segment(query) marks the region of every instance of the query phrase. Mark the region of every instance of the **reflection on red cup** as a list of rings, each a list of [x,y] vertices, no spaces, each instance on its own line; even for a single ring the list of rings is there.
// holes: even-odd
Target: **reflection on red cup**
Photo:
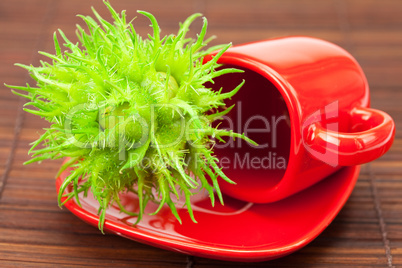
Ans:
[[[252,202],[261,203],[277,201],[300,191],[320,181],[344,166],[358,165],[369,162],[383,155],[392,144],[396,128],[391,117],[382,111],[369,108],[369,87],[363,71],[354,58],[347,52],[334,44],[314,38],[306,37],[285,37],[232,47],[217,61],[225,67],[234,67],[245,71],[241,73],[229,74],[217,78],[211,86],[215,88],[232,88],[237,85],[244,79],[246,83],[227,105],[237,104],[226,117],[222,118],[221,127],[232,129],[236,132],[244,133],[258,143],[258,148],[238,139],[219,146],[216,144],[215,151],[223,170],[236,184],[221,183],[222,192],[239,199]],[[215,54],[206,56],[205,61],[210,60]]]

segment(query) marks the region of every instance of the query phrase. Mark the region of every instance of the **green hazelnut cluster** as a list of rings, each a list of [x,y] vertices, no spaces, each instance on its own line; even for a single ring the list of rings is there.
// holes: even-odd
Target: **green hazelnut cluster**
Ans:
[[[106,210],[111,204],[117,204],[123,212],[137,216],[137,222],[141,220],[148,202],[152,201],[160,204],[155,214],[165,205],[169,206],[176,218],[180,221],[175,205],[183,197],[190,216],[195,221],[191,207],[190,197],[201,190],[207,190],[213,205],[216,194],[222,203],[218,181],[219,177],[228,182],[233,183],[218,166],[218,160],[213,153],[213,144],[226,136],[241,138],[254,143],[243,135],[213,127],[212,123],[227,113],[232,107],[226,108],[224,100],[231,97],[239,90],[243,83],[231,91],[223,93],[204,86],[218,76],[239,71],[235,69],[219,68],[218,59],[230,45],[222,45],[203,50],[209,40],[204,41],[208,24],[205,18],[202,30],[195,39],[185,37],[190,25],[201,14],[194,14],[181,24],[178,33],[161,37],[157,21],[150,13],[138,11],[151,21],[153,32],[147,39],[142,39],[136,32],[131,22],[127,22],[125,12],[117,13],[109,3],[105,2],[114,20],[111,24],[94,11],[95,19],[88,16],[80,16],[88,26],[87,31],[77,25],[78,44],[74,44],[59,30],[67,51],[62,51],[55,32],[54,39],[56,54],[40,52],[53,62],[42,62],[40,67],[18,65],[28,70],[37,83],[36,87],[26,86],[10,86],[15,94],[30,99],[25,105],[34,107],[25,111],[45,118],[51,125],[38,140],[34,142],[30,152],[34,156],[28,163],[51,159],[65,158],[69,159],[61,168],[59,174],[69,167],[73,168],[61,186],[58,197],[60,205],[63,196],[68,196],[64,202],[74,197],[79,204],[79,193],[87,194],[90,190],[99,203],[99,229],[103,229]],[[119,193],[134,191],[139,197],[139,211],[128,212],[120,202]],[[203,57],[213,51],[219,51],[210,62],[203,63]],[[68,186],[72,186],[72,191],[65,191]]]

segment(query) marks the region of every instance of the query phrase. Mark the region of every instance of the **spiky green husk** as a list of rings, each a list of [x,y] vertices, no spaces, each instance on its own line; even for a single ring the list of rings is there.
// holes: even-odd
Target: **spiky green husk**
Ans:
[[[59,204],[67,186],[72,185],[73,191],[67,195],[67,200],[74,198],[79,202],[78,193],[91,191],[99,202],[99,228],[103,230],[106,208],[113,203],[118,204],[123,212],[130,213],[119,203],[119,192],[134,191],[139,197],[138,223],[143,215],[147,202],[151,200],[161,203],[156,214],[166,203],[180,222],[174,203],[183,195],[191,218],[195,221],[191,207],[190,198],[198,186],[208,191],[213,205],[215,191],[222,203],[222,196],[219,189],[218,178],[231,182],[220,169],[212,149],[214,140],[226,136],[237,137],[249,140],[243,135],[211,127],[212,122],[226,113],[224,100],[234,95],[241,85],[227,93],[216,92],[204,86],[206,82],[212,82],[215,77],[238,70],[231,69],[217,70],[217,60],[230,45],[217,46],[201,51],[208,41],[204,41],[207,27],[206,18],[197,40],[185,38],[190,25],[200,14],[193,14],[181,25],[177,35],[169,35],[161,38],[158,24],[150,13],[138,11],[152,22],[153,34],[146,40],[137,35],[131,22],[127,23],[125,12],[119,14],[106,2],[115,24],[108,23],[93,9],[97,22],[93,18],[81,16],[88,26],[89,33],[78,25],[77,34],[80,44],[74,44],[59,30],[69,52],[62,52],[55,32],[54,39],[56,55],[40,52],[52,60],[52,64],[43,62],[40,67],[20,65],[28,70],[37,82],[37,87],[27,87],[9,86],[14,89],[24,91],[28,94],[15,93],[31,100],[26,104],[37,108],[26,111],[45,118],[51,125],[33,145],[30,151],[35,157],[26,163],[68,157],[72,158],[61,168],[60,173],[69,167],[75,167],[60,187],[58,199]],[[203,55],[221,49],[217,56],[206,64],[202,64]],[[213,184],[208,184],[207,176]]]

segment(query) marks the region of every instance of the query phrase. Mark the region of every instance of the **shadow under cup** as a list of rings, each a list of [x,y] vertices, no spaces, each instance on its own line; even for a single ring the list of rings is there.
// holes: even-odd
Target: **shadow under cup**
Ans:
[[[243,70],[243,73],[226,74],[214,79],[215,84],[207,85],[218,91],[221,87],[225,91],[231,90],[245,80],[245,84],[233,98],[224,101],[227,107],[235,105],[229,113],[214,125],[222,129],[229,129],[239,133],[243,133],[259,145],[255,146],[241,139],[225,138],[226,143],[217,142],[214,148],[215,155],[219,158],[219,164],[225,174],[236,183],[235,187],[243,191],[252,193],[257,189],[273,187],[278,184],[284,175],[288,165],[291,142],[291,136],[289,112],[286,104],[280,92],[268,79],[253,71],[245,68],[226,64],[224,68],[234,68]],[[220,184],[223,192],[231,196],[233,186],[223,181]]]

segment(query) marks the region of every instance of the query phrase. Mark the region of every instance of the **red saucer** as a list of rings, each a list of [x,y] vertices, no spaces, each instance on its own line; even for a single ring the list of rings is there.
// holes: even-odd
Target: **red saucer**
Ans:
[[[268,260],[278,258],[289,254],[305,246],[320,234],[332,221],[342,208],[352,191],[359,174],[360,166],[344,168],[315,185],[297,194],[278,202],[266,204],[258,204],[248,203],[224,196],[225,206],[218,204],[211,208],[209,197],[203,195],[195,196],[198,200],[193,200],[193,206],[195,217],[198,223],[193,223],[189,217],[186,208],[181,205],[177,205],[182,224],[175,219],[168,207],[162,209],[157,215],[144,217],[138,225],[132,226],[136,218],[119,212],[118,208],[112,206],[107,212],[104,230],[142,243],[169,250],[176,251],[192,255],[216,259],[247,262]],[[87,197],[80,196],[81,208],[73,199],[64,204],[67,209],[86,222],[94,226],[98,225],[99,218],[96,214],[98,207],[97,202],[89,192]],[[123,203],[129,211],[137,209],[137,197],[133,194],[125,194],[120,197]],[[70,171],[66,170],[57,180],[56,184],[57,190]],[[155,211],[157,205],[149,204],[149,212]]]

